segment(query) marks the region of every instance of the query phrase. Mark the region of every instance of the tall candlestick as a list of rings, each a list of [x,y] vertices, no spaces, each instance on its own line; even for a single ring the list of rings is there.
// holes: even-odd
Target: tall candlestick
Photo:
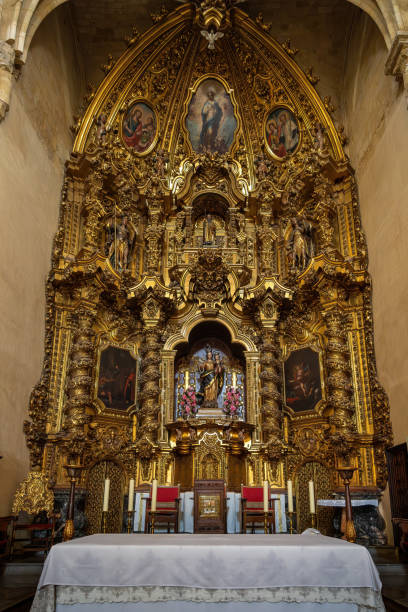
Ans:
[[[157,492],[158,482],[155,478],[152,483],[152,502],[151,509],[154,513],[156,511],[157,505]]]
[[[267,513],[268,511],[268,492],[269,486],[268,481],[265,480],[263,484],[263,500],[264,512]]]
[[[310,512],[311,514],[315,514],[315,505],[314,488],[314,484],[312,480],[310,481],[309,482],[309,494]]]
[[[128,504],[128,511],[131,512],[133,511],[134,499],[134,489],[135,483],[134,479],[130,479],[129,484]]]
[[[288,479],[287,484],[288,506],[288,512],[293,513],[293,492],[292,481]]]
[[[105,480],[104,492],[103,505],[103,511],[106,512],[108,511],[109,500],[110,480],[111,479],[107,478]]]

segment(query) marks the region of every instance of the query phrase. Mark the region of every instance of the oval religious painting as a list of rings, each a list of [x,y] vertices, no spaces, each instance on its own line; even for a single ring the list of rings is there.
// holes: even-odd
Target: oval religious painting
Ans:
[[[270,153],[279,159],[283,159],[294,153],[298,146],[300,138],[299,127],[296,117],[290,109],[283,106],[279,106],[270,111],[266,118],[265,125],[265,137],[267,146]]]
[[[193,151],[200,153],[225,153],[229,151],[233,143],[237,124],[237,120],[234,114],[234,109],[230,95],[226,90],[221,82],[213,78],[207,78],[202,81],[193,95],[189,104],[186,120],[186,125]]]
[[[138,101],[130,106],[124,117],[122,125],[122,136],[125,144],[139,154],[145,154],[151,151],[156,142],[157,130],[157,124],[156,115],[154,111],[146,101]]]

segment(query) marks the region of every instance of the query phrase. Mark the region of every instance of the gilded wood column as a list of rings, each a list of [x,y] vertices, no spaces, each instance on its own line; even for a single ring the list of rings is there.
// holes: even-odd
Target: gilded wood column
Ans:
[[[142,354],[141,395],[142,408],[141,409],[141,421],[138,433],[140,438],[144,437],[151,443],[155,442],[157,438],[157,431],[160,425],[160,373],[161,351],[160,332],[158,328],[151,327],[144,332],[144,341],[141,348]]]
[[[95,313],[80,305],[73,315],[74,323],[73,339],[70,354],[70,359],[68,371],[69,377],[67,388],[67,401],[65,405],[65,417],[63,428],[68,434],[67,450],[70,455],[80,455],[83,451],[86,439],[85,426],[90,421],[90,417],[85,411],[92,403],[93,378],[92,374],[95,362],[95,340],[96,336],[93,327]]]
[[[350,448],[349,446],[355,431],[354,410],[351,398],[352,392],[350,358],[347,336],[347,324],[346,315],[338,309],[334,309],[322,314],[326,324],[328,341],[327,348],[328,392],[328,402],[334,412],[330,422],[336,426],[335,440],[338,454],[348,458]]]
[[[279,390],[280,376],[280,363],[278,357],[278,338],[275,330],[271,329],[263,329],[263,340],[260,361],[261,394],[262,400],[262,411],[263,419],[262,423],[263,437],[263,442],[267,443],[273,436],[280,437],[281,429],[281,394]]]

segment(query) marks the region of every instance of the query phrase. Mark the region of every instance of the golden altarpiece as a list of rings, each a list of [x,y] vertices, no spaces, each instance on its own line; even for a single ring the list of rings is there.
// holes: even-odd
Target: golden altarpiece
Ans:
[[[69,489],[70,466],[77,466],[77,494],[83,496],[89,531],[99,530],[103,479],[108,472],[112,482],[111,496],[117,510],[109,513],[110,529],[116,530],[129,478],[135,478],[137,487],[146,487],[154,479],[190,490],[196,478],[224,478],[229,490],[239,491],[241,483],[258,485],[266,478],[274,491],[284,491],[288,478],[296,482],[298,520],[304,524],[307,511],[307,482],[312,475],[320,498],[341,487],[336,468],[344,464],[355,467],[352,489],[379,496],[387,481],[384,450],[391,440],[388,400],[377,379],[374,351],[370,280],[354,175],[343,149],[344,135],[332,123],[329,100],[322,101],[314,88],[315,77],[300,70],[289,43],[281,45],[270,37],[260,15],[255,22],[231,2],[216,0],[182,4],[175,12],[153,16],[154,26],[142,37],[135,31],[122,58],[105,66],[106,76],[98,90],[89,94],[86,109],[77,122],[74,148],[66,167],[58,229],[52,250],[52,267],[46,286],[47,301],[45,357],[41,380],[32,393],[25,429],[31,456],[30,479],[45,479],[56,495]]]

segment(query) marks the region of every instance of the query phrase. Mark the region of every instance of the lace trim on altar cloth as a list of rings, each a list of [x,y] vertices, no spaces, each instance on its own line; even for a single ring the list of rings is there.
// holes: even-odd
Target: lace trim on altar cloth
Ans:
[[[357,605],[359,612],[371,612],[375,611],[384,612],[385,608],[380,593],[369,588],[362,587],[358,588],[302,587],[292,587],[241,589],[211,589],[188,587],[98,587],[54,586],[49,584],[37,592],[30,612],[55,612],[56,604],[115,603],[123,603],[181,601],[216,603],[235,602],[246,602],[250,603],[261,602],[277,603],[281,602],[296,603],[347,603]]]

